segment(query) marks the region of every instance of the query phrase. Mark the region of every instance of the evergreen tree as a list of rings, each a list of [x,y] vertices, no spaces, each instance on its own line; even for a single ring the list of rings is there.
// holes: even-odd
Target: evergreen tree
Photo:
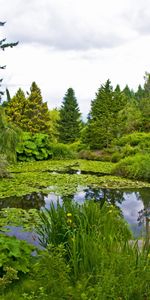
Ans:
[[[48,133],[49,127],[48,128],[49,114],[48,107],[46,101],[44,104],[43,101],[40,89],[35,82],[33,82],[30,89],[30,93],[28,98],[27,99],[24,111],[24,124],[22,129],[23,129],[30,132],[35,133],[39,132],[44,133]]]
[[[118,91],[113,91],[110,80],[106,80],[108,81],[104,84],[106,85],[101,85],[100,89],[99,89],[95,99],[91,102],[91,110],[88,119],[88,124],[86,130],[86,141],[90,146],[91,149],[101,149],[108,146],[112,139],[118,135],[118,129],[119,125],[118,120],[118,112],[122,109],[125,104],[125,99],[124,94]]]
[[[12,43],[8,43],[6,42],[6,38],[1,40],[0,41],[0,49],[4,51],[6,48],[11,47],[11,48],[17,45],[18,43],[19,42]],[[0,101],[1,103],[1,98],[4,93],[3,91],[0,91]],[[6,22],[0,22],[0,26],[4,26]],[[0,66],[0,69],[5,69],[6,66]],[[0,79],[0,85],[1,87],[1,83],[3,79]]]
[[[64,97],[62,105],[60,111],[60,119],[58,123],[59,124],[58,128],[59,134],[59,141],[63,143],[71,143],[77,140],[80,136],[80,123],[81,125],[80,116],[81,116],[78,105],[75,95],[74,90],[71,88],[70,87],[67,91],[67,92]]]
[[[144,79],[145,79],[143,95],[140,100],[139,103],[139,108],[141,112],[142,116],[142,121],[141,130],[144,131],[149,132],[150,130],[150,73],[146,72],[145,73]]]
[[[121,85],[117,84],[115,90],[113,91],[117,92],[121,92],[120,86]]]
[[[143,86],[139,85],[136,93],[135,94],[135,99],[139,101],[144,97],[145,97],[145,90],[141,87]]]
[[[8,101],[5,109],[6,113],[8,116],[9,121],[13,122],[16,125],[21,128],[24,128],[25,124],[24,119],[24,113],[26,105],[26,100],[25,95],[21,88],[19,88],[19,89],[14,97]]]
[[[49,133],[49,124],[48,124],[50,120],[49,113],[47,105],[47,103],[43,103],[41,92],[39,88],[35,82],[33,82],[31,86],[30,91],[28,98],[26,98],[24,93],[20,88],[18,91],[14,97],[13,97],[9,103],[7,109],[6,107],[6,111],[11,121],[12,121],[17,125],[24,131],[28,131],[32,133],[39,133],[37,132],[45,133]]]
[[[133,101],[127,102],[127,103],[119,113],[118,117],[120,126],[119,127],[120,135],[132,133],[135,131],[139,131],[141,129],[142,119],[142,115],[138,105],[138,102],[135,100],[131,100]]]
[[[127,84],[123,90],[123,92],[127,98],[128,102],[129,101],[135,97],[134,91],[131,89],[131,91],[129,87]]]
[[[60,113],[58,109],[56,108],[54,109],[49,111],[49,117],[50,119],[48,123],[49,129],[49,136],[52,142],[57,142],[58,140],[59,135],[58,128],[58,123],[60,119]]]
[[[145,94],[144,95],[145,97],[149,97],[150,95],[150,73],[146,72],[145,71],[144,79],[145,81],[144,86],[144,90]]]

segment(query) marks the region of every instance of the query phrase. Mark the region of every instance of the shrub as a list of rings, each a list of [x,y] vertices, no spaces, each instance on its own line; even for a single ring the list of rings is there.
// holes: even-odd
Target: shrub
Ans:
[[[27,161],[44,160],[51,159],[49,158],[60,159],[75,158],[75,153],[69,145],[67,145],[59,143],[50,143],[49,136],[46,134],[37,133],[33,135],[32,134],[28,132],[24,132],[22,136],[22,141],[18,144],[17,149],[17,159],[20,161]]]
[[[65,144],[59,143],[53,144],[55,143],[50,143],[49,146],[49,150],[52,154],[52,158],[55,159],[70,159],[75,158],[76,155],[74,151],[73,152],[71,148],[70,150],[70,146]]]
[[[48,135],[40,133],[33,135],[32,134],[28,132],[24,132],[22,135],[22,139],[18,145],[16,150],[17,154],[17,159],[20,161],[26,161],[43,160],[52,157],[52,154],[49,148],[49,139]]]
[[[136,155],[132,157],[128,157],[123,159],[118,162],[112,171],[113,174],[134,179],[149,181],[150,181],[150,156],[147,154],[136,154]]]
[[[100,150],[102,151],[96,150],[95,151],[89,150],[81,150],[78,154],[78,158],[81,159],[91,160],[100,161],[109,161],[111,160],[111,156],[110,153]]]
[[[112,147],[113,153],[111,159],[112,162],[117,162],[121,159],[126,158],[124,157],[131,156],[137,154],[143,154],[150,153],[150,133],[138,132],[136,132],[134,133],[122,136],[121,138],[113,140]]]

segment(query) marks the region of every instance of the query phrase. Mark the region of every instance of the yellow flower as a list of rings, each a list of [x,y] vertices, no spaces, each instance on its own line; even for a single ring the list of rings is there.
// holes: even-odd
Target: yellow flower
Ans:
[[[67,213],[67,217],[71,217],[73,215],[71,213]]]
[[[68,218],[67,223],[72,223],[72,221],[73,220],[69,219]]]

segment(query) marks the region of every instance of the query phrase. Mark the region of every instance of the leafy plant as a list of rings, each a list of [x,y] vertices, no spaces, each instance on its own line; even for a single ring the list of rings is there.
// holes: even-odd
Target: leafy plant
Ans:
[[[51,158],[52,154],[49,148],[49,139],[48,135],[40,133],[36,133],[35,136],[28,132],[24,132],[22,135],[22,139],[20,143],[18,145],[16,150],[17,152],[17,159],[20,161],[25,161],[44,160],[50,158]]]
[[[29,271],[30,265],[31,255],[31,251],[35,248],[32,246],[27,244],[27,242],[22,240],[18,240],[14,237],[10,237],[0,234],[0,277],[6,276],[2,279],[6,278],[7,273],[11,271],[18,273],[26,273]],[[12,268],[11,270],[8,268]],[[15,275],[14,278],[15,280]]]

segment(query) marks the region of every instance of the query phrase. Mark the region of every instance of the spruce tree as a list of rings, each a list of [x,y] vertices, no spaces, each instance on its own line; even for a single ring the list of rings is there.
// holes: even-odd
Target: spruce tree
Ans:
[[[111,141],[114,137],[117,137],[119,124],[118,121],[118,112],[121,110],[125,103],[125,98],[124,94],[119,91],[115,90],[113,93],[113,88],[112,88],[110,80],[106,80],[108,81],[103,85],[102,84],[100,88],[96,94],[96,98],[91,102],[91,110],[88,118],[88,122],[86,130],[86,143],[88,143],[89,144],[91,149],[101,149],[105,147],[108,147]]]
[[[70,87],[67,91],[67,92],[64,97],[60,111],[60,119],[58,123],[59,124],[58,128],[59,134],[59,141],[63,143],[72,143],[79,139],[80,135],[80,129],[81,123],[80,119],[81,115],[79,109],[79,108],[75,94],[74,90],[71,88]]]

